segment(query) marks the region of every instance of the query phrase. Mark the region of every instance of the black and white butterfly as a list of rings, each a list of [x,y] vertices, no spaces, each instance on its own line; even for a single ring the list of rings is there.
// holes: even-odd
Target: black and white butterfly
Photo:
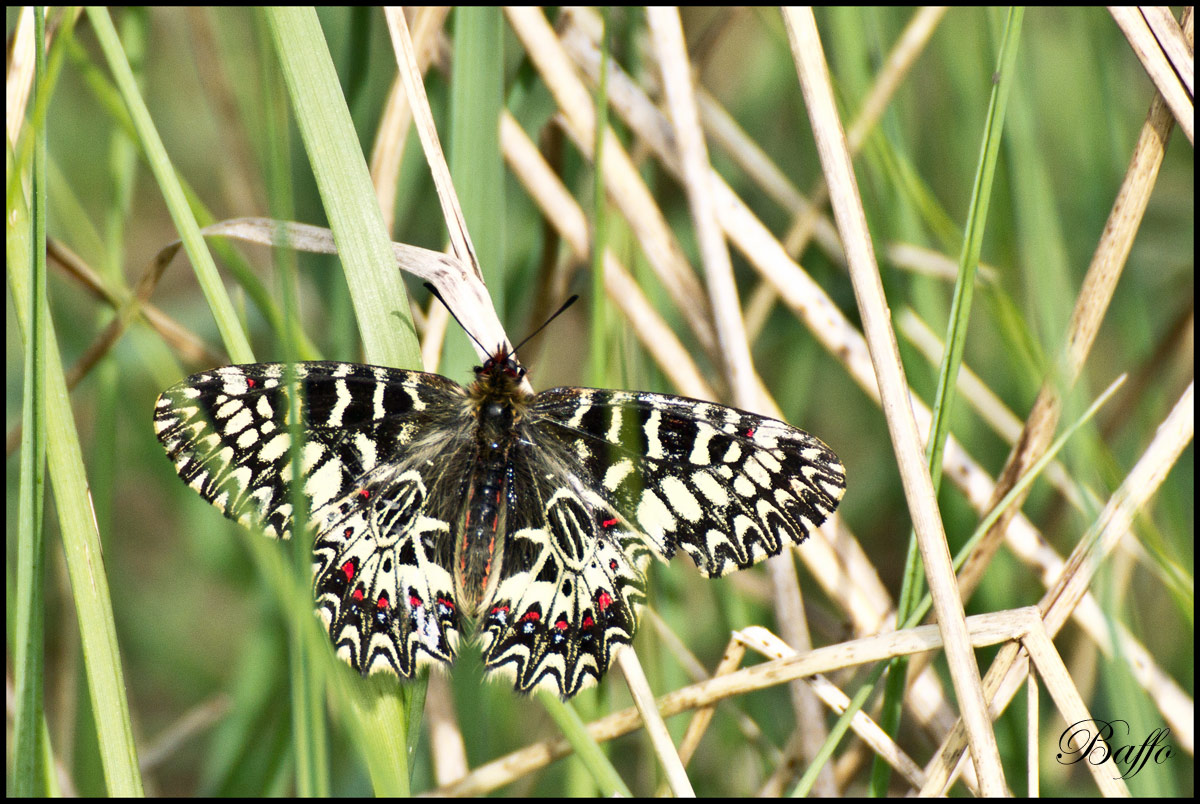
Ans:
[[[844,469],[836,455],[818,439],[784,423],[720,405],[664,394],[565,387],[530,395],[519,386],[524,370],[509,351],[497,350],[467,388],[436,374],[349,363],[313,362],[295,364],[291,386],[280,362],[228,366],[190,376],[158,397],[155,430],[181,478],[230,518],[283,539],[292,529],[292,442],[287,421],[290,389],[299,390],[301,487],[311,515],[315,601],[338,655],[363,674],[384,671],[410,679],[422,664],[453,661],[459,635],[472,621],[481,638],[486,671],[509,677],[520,692],[544,686],[567,698],[604,676],[618,647],[632,642],[645,592],[645,570],[651,557],[668,560],[680,549],[710,578],[742,569],[801,542],[835,510],[845,490]]]

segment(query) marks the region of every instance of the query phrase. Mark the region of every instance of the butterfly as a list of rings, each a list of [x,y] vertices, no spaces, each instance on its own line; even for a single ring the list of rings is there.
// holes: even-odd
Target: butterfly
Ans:
[[[569,387],[529,393],[521,385],[525,372],[513,353],[500,348],[475,371],[475,382],[465,387],[440,375],[353,363],[310,362],[278,363],[227,366],[192,375],[159,396],[154,413],[155,432],[182,479],[229,518],[273,537],[289,538],[293,527],[293,479],[306,500],[314,538],[312,558],[316,607],[338,655],[363,675],[387,671],[408,680],[424,665],[453,662],[461,633],[478,635],[486,672],[508,678],[522,693],[544,686],[567,699],[604,676],[617,649],[632,642],[645,596],[648,562],[686,552],[701,573],[713,578],[754,564],[801,542],[836,510],[845,489],[845,470],[836,455],[819,439],[786,423],[713,403],[666,394]],[[293,393],[298,393],[300,443],[294,444],[288,418]],[[300,477],[293,478],[293,451],[299,452]]]

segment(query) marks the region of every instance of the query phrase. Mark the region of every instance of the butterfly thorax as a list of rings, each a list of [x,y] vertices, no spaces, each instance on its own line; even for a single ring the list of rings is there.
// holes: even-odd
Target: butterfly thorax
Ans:
[[[499,579],[499,564],[502,559],[506,501],[512,490],[510,453],[518,438],[518,426],[532,397],[519,386],[525,370],[502,350],[476,369],[476,382],[469,387],[468,394],[475,421],[476,456],[467,485],[466,498],[455,548],[455,583],[464,611],[475,611],[489,596]]]

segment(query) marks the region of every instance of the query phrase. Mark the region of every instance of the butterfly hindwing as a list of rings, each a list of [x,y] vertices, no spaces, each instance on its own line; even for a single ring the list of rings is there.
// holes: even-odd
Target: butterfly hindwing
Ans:
[[[638,609],[645,599],[645,568],[651,554],[640,534],[630,532],[607,503],[581,480],[576,460],[562,442],[537,430],[536,420],[520,429],[522,436],[512,456],[513,475],[522,490],[509,507],[499,584],[482,614],[483,656],[487,671],[510,678],[520,692],[543,686],[567,698],[599,680],[610,666],[616,648],[631,643],[638,624]]]
[[[453,662],[460,624],[453,579],[449,570],[450,536],[447,522],[426,516],[428,487],[420,472],[410,465],[401,468],[385,467],[363,478],[359,488],[313,512],[318,527],[313,546],[314,585],[317,609],[329,633],[337,654],[364,675],[387,670],[408,679],[423,662]]]

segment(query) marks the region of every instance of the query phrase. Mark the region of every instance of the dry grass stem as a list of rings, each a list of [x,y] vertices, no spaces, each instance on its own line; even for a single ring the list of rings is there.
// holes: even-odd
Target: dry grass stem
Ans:
[[[945,7],[930,7],[916,11],[909,24],[893,46],[854,118],[846,130],[846,142],[851,158],[857,155],[870,133],[874,130],[895,93],[928,43],[945,13]],[[797,211],[796,216],[782,240],[789,254],[801,255],[814,233],[820,226],[821,212],[828,198],[828,186],[822,177],[807,194],[809,208]]]
[[[716,703],[727,698],[786,683],[818,673],[827,673],[872,662],[885,661],[895,656],[940,650],[944,644],[938,626],[922,626],[884,635],[867,637],[752,666],[671,692],[658,698],[655,708],[664,718]],[[559,738],[534,744],[477,767],[459,782],[432,792],[441,795],[478,795],[505,785],[536,769],[569,754],[571,750],[565,739]],[[966,618],[970,643],[976,649],[1021,639],[1028,630],[1031,616],[1037,616],[1034,606]],[[589,723],[588,732],[595,741],[602,742],[627,734],[641,726],[637,708],[629,708]]]
[[[413,119],[402,76],[397,73],[381,113],[369,161],[370,173],[384,221],[391,226],[395,220],[396,195],[401,164],[410,124]],[[420,75],[424,75],[435,56],[443,25],[450,11],[450,7],[421,7],[416,9],[412,29],[413,43]]]
[[[26,118],[26,109],[34,78],[35,67],[34,32],[34,8],[26,6],[19,11],[14,33],[10,43],[9,55],[6,65],[6,131],[9,147],[15,149],[21,130]]]
[[[1027,757],[1028,775],[1026,793],[1030,798],[1038,798],[1039,785],[1039,747],[1038,743],[1040,732],[1037,727],[1040,713],[1039,687],[1035,676],[1031,673],[1027,678],[1026,687],[1027,695],[1026,699]]]
[[[435,783],[440,786],[450,784],[464,777],[470,771],[465,744],[454,705],[454,699],[445,673],[435,672],[429,676],[425,702],[425,719],[429,736],[429,745]]]
[[[705,351],[714,361],[719,360],[717,342],[704,292],[660,210],[633,163],[612,131],[606,133],[606,146],[602,169],[607,194],[633,231],[647,258]],[[591,99],[554,32],[539,9],[509,8],[505,10],[510,23],[559,106],[564,130],[586,157],[592,158],[595,120]]]
[[[677,797],[696,797],[682,761],[658,709],[648,681],[633,649],[627,646],[617,652],[616,660],[623,673],[636,706],[641,716],[646,731],[673,795]]]
[[[411,36],[402,9],[390,6],[385,13],[400,74],[404,82],[417,132],[431,170],[455,255],[481,278],[476,254],[467,229],[437,132],[422,80],[423,73],[417,61]]]
[[[915,788],[920,788],[923,779],[921,769],[869,716],[860,711],[852,717],[851,729],[873,750],[882,757]],[[766,629],[758,626],[751,626],[736,633],[737,638],[746,646],[752,648],[770,660],[797,655],[797,651]],[[835,714],[840,716],[848,708],[850,701],[848,696],[822,675],[817,674],[806,679],[806,686],[813,690],[815,696]]]
[[[826,178],[829,182],[831,205],[839,228],[880,390],[884,413],[892,439],[939,625],[945,631],[947,658],[958,701],[966,722],[976,769],[984,795],[1003,795],[1005,788],[1002,765],[981,690],[977,665],[967,643],[962,600],[958,594],[940,516],[923,452],[903,371],[851,163],[836,110],[823,53],[812,14],[787,9],[784,13],[792,50]]]
[[[1022,642],[1047,690],[1057,706],[1063,723],[1081,723],[1094,721],[1066,667],[1041,621],[1037,621]],[[1110,752],[1103,762],[1085,762],[1102,795],[1126,797],[1130,795],[1112,754]]]
[[[1189,142],[1194,146],[1194,109],[1193,86],[1194,66],[1190,30],[1186,35],[1169,15],[1157,14],[1153,29],[1140,9],[1127,7],[1110,7],[1110,12],[1162,97]],[[1189,12],[1184,20],[1185,26],[1190,27],[1191,21]]]
[[[1059,421],[1062,403],[1061,382],[1066,390],[1073,386],[1082,369],[1111,301],[1154,188],[1171,128],[1171,118],[1161,97],[1156,95],[1152,102],[1121,187],[1116,197],[1075,303],[1061,357],[1061,376],[1054,372],[1043,384],[1015,447],[997,481],[989,509],[1009,492],[1020,476],[1042,456],[1052,440]],[[1021,506],[1019,502],[1003,514],[981,542],[960,573],[960,582],[968,596],[978,585],[1008,526]]]
[[[219,353],[211,349],[193,333],[152,303],[147,302],[141,305],[139,312],[148,324],[184,359],[199,363],[216,364],[223,358]],[[123,295],[107,283],[104,278],[77,254],[60,241],[48,238],[47,247],[48,263],[60,267],[67,275],[95,298],[102,301],[114,311],[123,304]]]
[[[647,11],[647,19],[657,55],[683,170],[684,184],[699,246],[699,252],[718,340],[720,363],[724,368],[734,404],[744,409],[760,410],[758,389],[738,297],[731,261],[721,228],[718,224],[710,178],[712,171],[693,91],[691,70],[678,11],[672,7],[649,7]]]
[[[715,399],[714,392],[679,339],[647,300],[645,294],[614,255],[605,249],[605,280],[607,296],[621,311],[644,347],[679,392],[688,396],[705,399]],[[538,151],[536,147],[512,117],[506,113],[501,122],[501,147],[508,165],[570,248],[576,261],[584,261],[590,249],[590,234],[583,211]]]
[[[715,704],[698,708],[693,714],[679,746],[679,754],[685,765],[689,762],[704,735],[716,712]],[[721,659],[713,673],[713,677],[723,676],[735,671],[740,667],[746,652],[745,645],[734,634],[731,638]]]
[[[456,280],[443,285],[433,282],[461,321],[470,322],[473,346],[481,359],[488,359],[493,349],[511,350],[512,344],[506,335],[484,282],[478,261],[440,144],[404,14],[399,8],[387,8],[385,12],[400,74],[403,79],[416,128],[433,177],[447,227],[452,250],[463,267]],[[527,376],[520,380],[526,391],[533,391]]]
[[[1071,613],[1091,597],[1086,591],[1095,571],[1120,538],[1127,533],[1134,514],[1144,506],[1194,435],[1193,385],[1187,390],[1161,425],[1154,439],[1073,553],[1071,559],[1039,604],[1049,637],[1053,638]],[[1028,668],[1027,660],[1014,646],[1004,646],[984,677],[984,688],[994,712],[1003,711],[1021,683]],[[965,745],[963,730],[957,725],[948,735],[927,770],[929,774],[923,792],[932,795],[947,788]],[[1189,698],[1184,712],[1161,708],[1164,701],[1179,702],[1179,695],[1171,698],[1156,693],[1155,699],[1163,714],[1175,727],[1177,723],[1184,740],[1194,745],[1194,726]],[[1136,656],[1130,667],[1137,667]]]

